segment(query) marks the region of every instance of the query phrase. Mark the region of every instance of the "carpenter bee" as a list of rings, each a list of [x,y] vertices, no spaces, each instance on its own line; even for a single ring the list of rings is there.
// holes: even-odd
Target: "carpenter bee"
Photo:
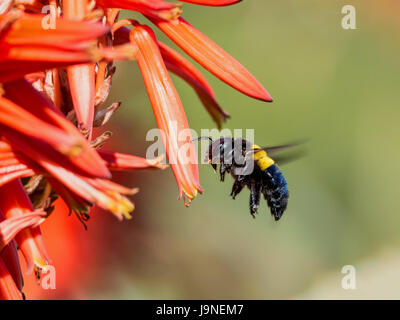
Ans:
[[[197,140],[204,139],[209,139],[210,143],[205,161],[206,160],[213,168],[215,172],[217,169],[217,164],[219,164],[220,181],[224,181],[225,173],[230,173],[234,180],[231,195],[233,199],[242,191],[243,187],[247,186],[250,190],[250,212],[254,219],[259,207],[261,195],[262,194],[266,201],[275,220],[278,221],[286,209],[288,203],[289,193],[286,180],[279,167],[276,165],[274,160],[268,156],[268,153],[272,153],[281,149],[297,145],[298,143],[286,145],[263,148],[254,144],[247,140],[242,138],[222,137],[216,140],[206,137],[201,137]],[[286,159],[282,158],[283,162],[291,159]]]

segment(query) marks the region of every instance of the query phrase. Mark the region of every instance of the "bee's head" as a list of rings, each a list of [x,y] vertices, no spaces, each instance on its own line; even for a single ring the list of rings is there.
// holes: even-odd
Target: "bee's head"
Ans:
[[[216,165],[221,163],[228,164],[244,165],[245,161],[246,152],[251,149],[252,143],[246,139],[240,138],[234,138],[230,136],[225,136],[214,140],[210,137],[200,137],[193,140],[209,140],[209,144],[208,151],[206,155],[205,161],[212,165],[214,169],[216,169]],[[241,155],[244,159],[239,159]],[[237,161],[242,160],[244,161]]]

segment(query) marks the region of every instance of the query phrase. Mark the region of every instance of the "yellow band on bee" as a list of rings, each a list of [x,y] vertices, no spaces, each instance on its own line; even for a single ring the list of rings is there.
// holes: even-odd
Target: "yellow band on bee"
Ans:
[[[262,150],[258,151],[256,151],[253,156],[255,161],[257,162],[257,164],[262,171],[266,170],[269,167],[275,163],[273,159],[272,159],[268,156],[266,151]],[[261,149],[258,145],[253,145],[252,148],[254,150]]]

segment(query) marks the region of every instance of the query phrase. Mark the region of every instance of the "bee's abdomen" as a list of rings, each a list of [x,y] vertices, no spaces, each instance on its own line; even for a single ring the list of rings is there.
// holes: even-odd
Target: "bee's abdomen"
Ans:
[[[271,214],[274,216],[275,220],[279,220],[284,212],[287,206],[289,194],[287,184],[285,179],[280,169],[274,164],[266,169],[263,173],[263,187],[262,191],[265,198],[271,210]]]

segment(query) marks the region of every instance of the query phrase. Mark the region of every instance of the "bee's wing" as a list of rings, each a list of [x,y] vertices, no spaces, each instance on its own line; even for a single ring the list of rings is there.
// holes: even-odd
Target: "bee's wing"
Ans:
[[[259,149],[247,151],[249,155],[253,153],[258,151],[263,150],[267,152],[269,156],[272,156],[275,161],[279,164],[285,164],[292,161],[297,159],[305,155],[306,153],[307,152],[303,149],[301,150],[297,150],[280,154],[281,151],[292,148],[298,146],[299,146],[307,142],[309,140],[304,140],[296,142],[293,143],[275,146],[268,147],[264,147]]]
[[[307,153],[307,151],[303,150],[297,150],[299,151],[295,151],[289,152],[291,153],[277,155],[273,157],[274,161],[279,165],[283,165],[289,163],[302,157],[306,155]]]
[[[272,155],[276,153],[277,152],[294,147],[304,144],[309,140],[303,140],[301,141],[300,141],[288,144],[280,145],[276,146],[266,147],[260,148],[265,151],[270,155]]]

